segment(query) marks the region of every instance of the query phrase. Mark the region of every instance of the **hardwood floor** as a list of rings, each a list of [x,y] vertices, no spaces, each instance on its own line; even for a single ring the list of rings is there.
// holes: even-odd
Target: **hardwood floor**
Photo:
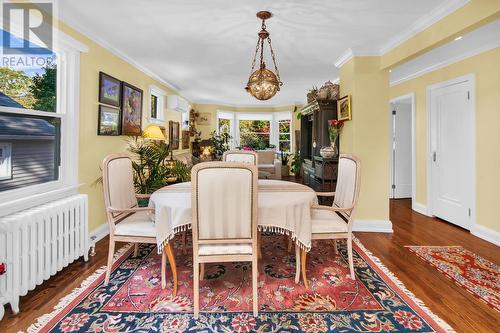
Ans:
[[[500,252],[497,246],[472,236],[469,232],[442,221],[412,212],[410,200],[391,200],[390,205],[391,218],[394,234],[362,233],[355,234],[369,250],[376,256],[419,298],[434,312],[459,332],[495,332],[494,327],[499,327],[500,318],[499,314],[445,277],[445,276],[403,247],[407,245],[460,245],[496,263],[500,262]],[[0,332],[15,332],[26,329],[38,317],[51,311],[61,297],[67,295],[98,268],[106,264],[106,258],[108,242],[106,238],[97,244],[96,255],[86,263],[81,260],[74,263],[27,295],[21,298],[20,306],[21,312],[16,317],[7,306],[4,318],[0,323]]]

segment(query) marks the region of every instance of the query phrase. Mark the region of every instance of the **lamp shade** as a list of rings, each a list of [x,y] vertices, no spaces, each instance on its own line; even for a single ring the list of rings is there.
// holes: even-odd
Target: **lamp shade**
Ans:
[[[149,125],[143,132],[143,137],[147,139],[156,140],[164,140],[166,139],[165,136],[161,130],[159,126],[155,125]]]

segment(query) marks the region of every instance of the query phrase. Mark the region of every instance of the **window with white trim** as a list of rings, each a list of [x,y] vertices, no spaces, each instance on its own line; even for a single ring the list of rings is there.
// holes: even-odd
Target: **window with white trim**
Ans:
[[[152,123],[158,123],[163,125],[165,120],[165,104],[166,92],[156,86],[151,85],[149,89],[150,96],[149,101],[149,121]]]
[[[292,112],[257,112],[249,113],[243,112],[217,111],[217,133],[229,132],[232,138],[231,148],[248,146],[257,150],[270,148],[274,148],[278,151],[292,152]]]
[[[88,50],[87,46],[70,37],[60,31],[58,41],[52,51],[28,66],[18,62],[13,65],[3,62],[0,69],[0,146],[9,143],[10,168],[11,173],[9,178],[0,178],[0,216],[38,204],[59,198],[71,193],[77,193],[78,175],[78,124],[80,53]],[[13,34],[0,30],[13,39],[23,40]],[[33,57],[29,54],[17,54],[18,57]]]

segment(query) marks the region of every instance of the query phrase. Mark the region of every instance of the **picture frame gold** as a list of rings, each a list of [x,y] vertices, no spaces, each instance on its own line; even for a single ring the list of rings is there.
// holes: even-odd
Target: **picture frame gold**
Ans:
[[[351,120],[352,118],[351,103],[351,99],[350,95],[347,95],[337,100],[337,119],[340,120],[346,121],[347,120]]]
[[[197,118],[197,125],[206,126],[210,126],[211,124],[211,118],[212,114],[209,112],[205,112],[203,113],[199,113],[198,117]]]

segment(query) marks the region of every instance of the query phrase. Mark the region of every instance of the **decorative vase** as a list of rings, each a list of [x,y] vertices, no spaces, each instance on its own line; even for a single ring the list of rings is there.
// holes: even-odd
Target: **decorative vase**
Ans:
[[[321,148],[320,150],[320,154],[323,158],[330,159],[335,157],[336,153],[335,145],[333,144],[330,146],[326,146]]]

